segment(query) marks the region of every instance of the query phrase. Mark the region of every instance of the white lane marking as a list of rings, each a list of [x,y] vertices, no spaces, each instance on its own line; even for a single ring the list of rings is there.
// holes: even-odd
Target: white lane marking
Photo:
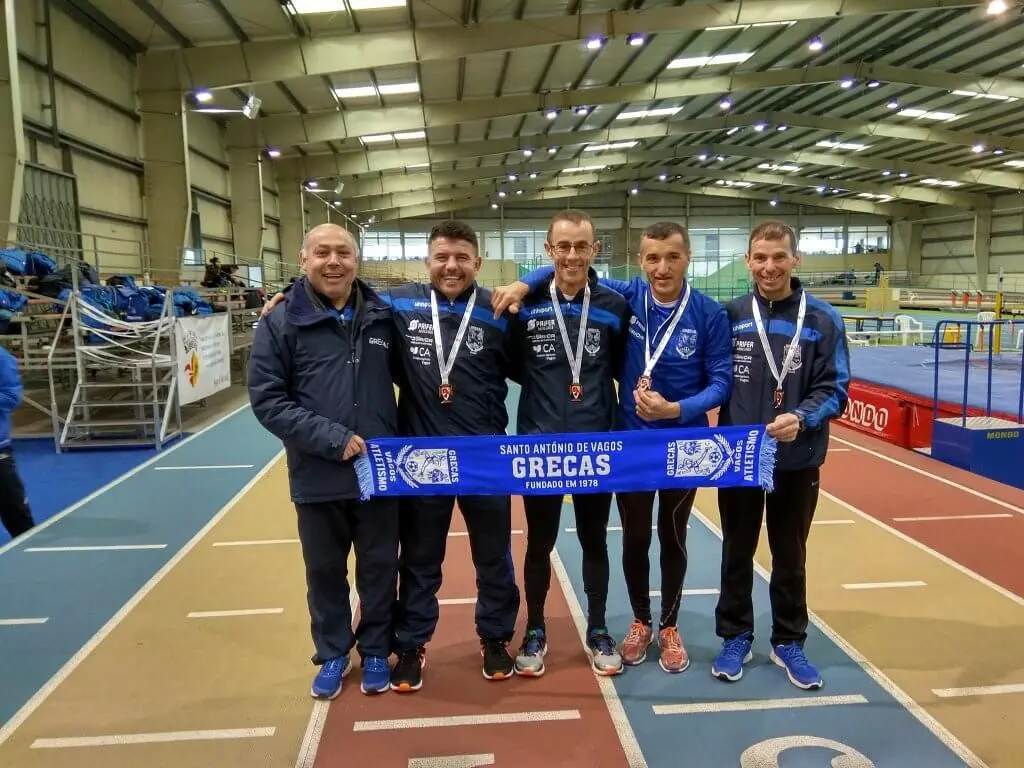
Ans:
[[[353,732],[364,732],[484,725],[500,725],[554,721],[578,720],[582,717],[578,709],[565,710],[518,712],[475,715],[430,717],[364,721],[356,721],[353,725]]]
[[[453,598],[439,599],[438,601],[439,605],[445,606],[456,605],[467,605],[476,604],[478,598],[472,597],[467,598]]]
[[[468,531],[451,531],[448,533],[448,537],[468,537]],[[513,535],[524,535],[524,530],[518,529],[514,529],[509,532]]]
[[[491,753],[482,753],[484,754],[443,756],[430,757],[410,758],[408,762],[408,768],[477,768],[495,764],[495,756]]]
[[[215,542],[211,545],[214,547],[232,547],[255,546],[271,545],[300,544],[299,538],[292,538],[290,539],[274,539],[252,540],[225,541]]]
[[[121,483],[156,463],[165,459],[175,451],[212,429],[243,410],[249,408],[249,404],[245,404],[228,413],[202,429],[176,443],[166,450],[161,452],[98,489],[89,494],[80,500],[49,518],[18,537],[0,546],[0,556],[12,549],[21,545],[29,539],[65,517]]]
[[[31,745],[31,749],[49,749],[146,744],[192,741],[243,739],[269,737],[274,735],[276,729],[272,727],[259,728],[205,730],[128,734],[104,736],[53,738],[37,738]]]
[[[1014,694],[1024,693],[1024,683],[1008,684],[959,688],[933,689],[932,693],[941,698],[971,697],[974,696],[997,695]]]
[[[1024,509],[1007,502],[930,472],[855,443],[836,437],[832,438],[838,442],[915,473],[926,477],[958,490],[1019,514],[1024,514]]]
[[[652,709],[656,715],[675,715],[773,710],[831,706],[838,706],[869,703],[863,695],[852,695],[814,696],[756,700],[714,701],[683,704],[653,705]]]
[[[35,625],[45,624],[49,619],[47,618],[11,618],[9,619],[0,619],[0,626],[12,626]]]
[[[234,610],[204,611],[197,611],[188,613],[186,618],[223,618],[262,615],[275,615],[283,613],[283,607],[278,608],[238,609]]]
[[[970,514],[960,515],[938,516],[900,517],[891,518],[892,522],[925,522],[956,521],[982,519],[1013,518],[1015,516],[1010,513],[991,513],[989,514]]]
[[[106,545],[72,546],[34,547],[26,548],[24,552],[40,553],[73,552],[112,551],[145,550],[159,550],[166,549],[168,545],[164,544],[142,544],[138,545]]]
[[[892,527],[822,489],[821,495],[860,517],[866,521],[886,531],[921,551],[934,557],[944,564],[956,570],[980,584],[989,588],[1019,605],[1024,606],[1024,598],[997,584],[950,558],[934,550],[902,532]]]
[[[594,675],[608,710],[625,755],[627,768],[648,768],[648,765],[611,678],[603,675]],[[579,637],[583,650],[587,651],[585,639],[587,620],[563,562],[555,547],[550,556],[553,571],[565,597]]]
[[[697,588],[693,589],[685,589],[681,592],[683,596],[713,596],[719,594],[719,589],[715,588]],[[661,597],[661,590],[653,590],[649,592],[651,597]]]
[[[928,586],[924,581],[915,580],[913,581],[872,582],[856,583],[847,583],[841,585],[843,589],[850,590],[896,589],[903,588],[911,588]]]
[[[232,469],[249,469],[255,466],[251,464],[234,464],[232,465],[206,465],[184,466],[169,466],[155,467],[155,471],[197,470]]]
[[[821,630],[824,635],[836,645],[871,678],[971,768],[985,768],[985,764],[949,731],[900,688],[879,669],[862,655],[814,612],[809,610],[808,615],[811,622]],[[708,528],[721,541],[722,532],[695,505],[692,515]],[[766,582],[770,580],[770,574],[759,562],[754,561],[755,572]]]
[[[176,553],[123,605],[121,609],[98,630],[7,722],[0,730],[0,746],[4,743],[48,697],[167,575],[223,518],[270,470],[285,453],[282,449]]]

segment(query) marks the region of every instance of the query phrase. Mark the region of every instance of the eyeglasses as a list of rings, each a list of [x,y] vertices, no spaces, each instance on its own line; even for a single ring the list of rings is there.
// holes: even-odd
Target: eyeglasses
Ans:
[[[575,250],[578,254],[587,255],[593,251],[594,243],[582,242],[573,243],[565,242],[560,242],[556,243],[548,243],[554,253],[560,256],[564,256],[568,255]]]

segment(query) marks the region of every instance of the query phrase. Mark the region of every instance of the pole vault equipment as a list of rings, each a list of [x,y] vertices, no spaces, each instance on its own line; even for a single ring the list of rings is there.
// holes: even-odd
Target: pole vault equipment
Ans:
[[[440,495],[539,495],[559,493],[605,493],[674,488],[717,487],[757,487],[772,491],[777,443],[762,425],[707,428],[632,430],[628,431],[511,436],[507,435],[452,437],[388,438],[366,440],[367,451],[354,460],[363,501],[375,496]]]

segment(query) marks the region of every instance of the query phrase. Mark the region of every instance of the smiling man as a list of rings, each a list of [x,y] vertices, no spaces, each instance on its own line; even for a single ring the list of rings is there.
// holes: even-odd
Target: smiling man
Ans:
[[[335,224],[314,227],[302,242],[301,261],[305,274],[295,283],[286,307],[265,317],[256,328],[250,359],[249,392],[253,413],[263,426],[282,441],[286,451],[291,497],[297,511],[297,525],[306,572],[307,596],[317,674],[310,689],[313,696],[334,699],[341,691],[343,676],[350,670],[350,651],[355,646],[362,658],[362,692],[369,694],[388,690],[393,607],[398,561],[398,505],[395,499],[379,498],[362,501],[352,460],[365,450],[365,439],[397,435],[397,418],[390,359],[393,331],[388,307],[366,283],[358,279],[359,253],[351,234]],[[360,624],[353,635],[347,562],[353,546],[358,566],[355,582],[361,609]]]
[[[524,299],[512,326],[516,359],[521,367],[522,388],[517,417],[517,434],[545,434],[610,431],[614,422],[615,395],[613,379],[620,370],[629,309],[622,297],[600,284],[590,263],[600,248],[592,220],[584,211],[564,210],[552,217],[544,247],[554,266]],[[622,671],[622,659],[606,626],[606,607],[609,579],[607,535],[611,493],[573,493],[577,535],[583,554],[582,573],[587,599],[586,647],[594,670],[598,675],[615,675]],[[544,614],[551,576],[550,557],[559,532],[563,495],[525,495],[524,501],[528,538],[524,567],[525,596],[528,610],[526,633],[514,666],[518,675],[536,677],[544,674],[547,637]]]
[[[723,404],[729,396],[732,376],[731,335],[727,313],[717,302],[693,288],[685,279],[692,251],[686,229],[673,222],[657,222],[642,232],[638,258],[643,274],[628,282],[602,278],[601,284],[617,291],[629,302],[632,313],[623,370],[620,375],[618,427],[628,429],[650,429],[708,425],[707,413]],[[690,661],[677,625],[687,564],[686,531],[696,489],[659,490],[657,525],[660,549],[661,613],[656,639],[661,669],[669,673],[683,672]],[[647,648],[655,642],[650,598],[649,563],[655,490],[616,494],[624,534],[622,562],[634,619],[623,641],[621,655],[625,665],[638,665],[646,659]],[[527,274],[521,282],[495,291],[496,309],[516,308],[523,295],[552,272],[549,267]]]
[[[773,491],[767,494],[759,489],[720,488],[718,494],[723,536],[722,580],[715,627],[724,644],[712,667],[713,676],[731,682],[741,679],[744,664],[751,660],[754,623],[752,599],[753,561],[765,515],[772,562],[770,593],[772,615],[771,660],[785,670],[790,681],[799,688],[813,690],[824,685],[820,674],[803,652],[809,618],[806,602],[806,544],[818,497],[820,468],[828,449],[830,419],[838,418],[846,406],[850,376],[848,348],[843,320],[831,305],[807,293],[792,272],[800,263],[795,230],[781,221],[765,221],[751,231],[746,262],[756,287],[753,292],[726,305],[732,323],[734,362],[733,392],[720,417],[721,425],[768,424],[767,431],[779,441]]]

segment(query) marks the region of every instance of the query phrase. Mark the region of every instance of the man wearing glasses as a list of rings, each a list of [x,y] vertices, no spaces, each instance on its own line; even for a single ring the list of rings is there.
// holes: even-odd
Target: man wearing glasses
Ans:
[[[613,378],[620,366],[628,325],[628,305],[617,293],[600,285],[590,263],[599,248],[591,218],[584,212],[567,210],[553,216],[544,248],[554,264],[554,273],[526,295],[511,326],[513,357],[521,366],[522,389],[517,414],[517,434],[548,434],[582,432],[609,432],[613,428],[616,399]],[[623,671],[622,659],[607,629],[605,613],[609,580],[607,529],[612,495],[608,493],[573,493],[577,535],[583,551],[582,573],[588,604],[586,646],[596,674],[614,675]],[[515,663],[516,674],[531,677],[542,676],[547,645],[544,608],[551,577],[550,558],[558,534],[563,496],[557,495],[528,495],[523,498],[529,534],[524,566],[525,599],[528,613],[525,637]]]

